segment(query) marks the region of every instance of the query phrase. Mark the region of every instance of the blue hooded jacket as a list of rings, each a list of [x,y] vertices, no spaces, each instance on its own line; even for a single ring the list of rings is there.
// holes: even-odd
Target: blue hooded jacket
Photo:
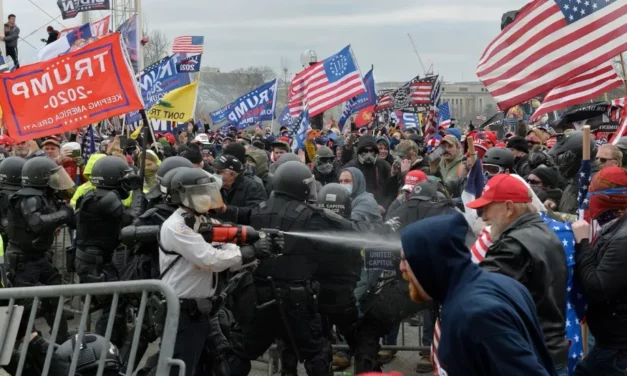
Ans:
[[[427,218],[414,223],[401,232],[403,250],[409,266],[426,293],[442,305],[441,314],[441,334],[438,352],[441,367],[450,375],[478,376],[499,375],[557,375],[552,359],[546,347],[536,314],[533,300],[525,287],[513,279],[500,274],[487,272],[472,263],[470,253],[464,242],[469,226],[461,213]]]

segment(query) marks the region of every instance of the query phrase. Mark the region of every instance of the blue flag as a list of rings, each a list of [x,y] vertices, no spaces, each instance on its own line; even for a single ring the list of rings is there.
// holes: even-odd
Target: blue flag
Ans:
[[[234,101],[231,108],[226,117],[229,123],[238,127],[238,129],[242,129],[248,126],[264,120],[273,120],[275,110],[277,86],[278,80],[275,79],[257,88]]]
[[[90,125],[88,128],[86,133],[83,137],[81,145],[82,153],[85,163],[89,160],[90,156],[95,153],[97,148],[96,143],[100,141],[100,138],[94,134],[93,125]]]
[[[366,92],[352,98],[345,104],[343,112],[338,122],[340,129],[343,129],[344,124],[351,115],[369,106],[375,105],[377,98],[373,73],[373,68],[362,78],[366,89]]]
[[[290,114],[289,110],[289,106],[286,106],[281,113],[278,119],[280,125],[283,126],[290,128],[293,126],[293,119]]]
[[[201,60],[202,54],[195,55],[181,54],[180,58],[176,65],[177,72],[181,73],[198,72],[200,71]]]
[[[293,143],[293,147],[292,148],[294,152],[299,149],[303,149],[305,146],[305,141],[307,136],[307,132],[310,128],[310,121],[309,112],[307,108],[305,108],[301,115],[295,124],[297,124],[298,128],[294,130],[295,136]]]
[[[396,111],[398,121],[397,125],[398,125],[400,129],[404,130],[413,129],[419,129],[420,124],[418,116],[416,113],[412,113],[399,111]]]
[[[220,109],[210,113],[210,116],[213,124],[217,124],[227,120],[227,115],[232,107],[232,103],[229,104]]]
[[[161,100],[164,95],[173,90],[191,84],[190,74],[186,73],[178,73],[176,67],[179,55],[173,55],[164,58],[158,62],[147,67],[142,72],[139,79],[140,87],[145,110],[148,110]],[[127,124],[134,123],[142,119],[137,110],[127,114],[126,121]]]
[[[588,190],[591,180],[592,171],[591,170],[591,160],[583,160],[579,171],[578,178],[579,188],[577,197],[579,210],[578,211],[578,215],[579,219],[583,219],[583,212],[588,209],[589,199],[587,198],[588,194]]]

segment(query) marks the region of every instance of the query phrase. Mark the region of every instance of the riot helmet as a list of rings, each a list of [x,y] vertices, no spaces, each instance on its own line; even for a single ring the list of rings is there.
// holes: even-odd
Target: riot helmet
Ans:
[[[121,158],[114,156],[107,156],[100,159],[94,164],[90,180],[94,187],[111,190],[117,190],[123,193],[142,188],[142,183],[140,177],[135,174],[130,166]]]
[[[166,203],[172,203],[172,195],[171,186],[172,178],[179,172],[186,169],[189,169],[189,167],[177,167],[167,172],[164,177],[160,181],[159,186],[160,192],[163,198]],[[176,204],[180,202],[180,198],[176,198],[175,200]]]
[[[44,188],[50,188],[61,191],[74,187],[74,182],[62,166],[57,165],[52,159],[40,156],[27,160],[22,169],[21,179],[23,187]]]
[[[158,168],[156,174],[157,183],[146,195],[147,200],[154,200],[162,195],[162,191],[161,182],[167,173],[171,171],[180,167],[195,168],[194,164],[186,158],[178,156],[172,156],[164,159]]]
[[[84,335],[81,343],[77,362],[76,375],[81,376],[89,376],[96,375],[100,359],[103,349],[106,349],[105,354],[104,372],[103,375],[108,376],[118,375],[122,368],[119,352],[117,347],[111,343],[106,341],[104,337],[96,334],[88,333]],[[54,354],[56,367],[53,372],[58,375],[68,375],[69,373],[75,347],[79,335],[75,335],[57,348]]]
[[[352,202],[350,193],[341,185],[337,183],[331,183],[322,187],[318,193],[318,200],[316,206],[330,210],[346,218],[351,218]]]
[[[564,178],[569,179],[573,178],[579,170],[583,155],[583,131],[575,131],[566,135],[562,135],[554,146],[549,150],[549,156],[553,157],[555,164],[564,177]],[[591,160],[595,160],[596,152],[596,145],[594,139],[590,137],[590,156]]]
[[[334,166],[335,156],[333,152],[328,146],[322,146],[318,149],[316,157],[313,160],[313,164],[317,171],[324,175],[330,174],[333,170]]]
[[[290,161],[282,164],[274,173],[273,180],[274,193],[284,195],[301,202],[317,202],[317,192],[315,179],[309,168],[301,162]]]
[[[0,161],[0,189],[5,189],[15,191],[19,190],[22,186],[21,181],[22,168],[26,162],[26,160],[20,157],[13,156]]]
[[[508,149],[500,147],[495,147],[486,151],[482,159],[482,165],[485,175],[493,176],[508,171],[513,171],[515,160],[514,154]]]
[[[199,214],[203,214],[212,209],[217,209],[224,206],[220,190],[222,186],[222,182],[220,178],[201,169],[195,168],[184,168],[177,172],[172,178],[170,184],[171,202],[188,208]]]

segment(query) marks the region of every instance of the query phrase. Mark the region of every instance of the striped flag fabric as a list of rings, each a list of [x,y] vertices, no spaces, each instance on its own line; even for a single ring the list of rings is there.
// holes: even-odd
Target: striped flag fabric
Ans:
[[[289,91],[289,104],[291,117],[299,117],[306,106],[309,110],[309,117],[315,116],[366,91],[360,71],[350,45],[348,45],[336,54],[322,61],[308,67],[294,77],[291,83]]]
[[[204,36],[178,36],[173,41],[173,45],[172,49],[173,53],[180,53],[199,54],[203,54],[204,42]]]
[[[450,107],[448,102],[445,102],[438,107],[439,124],[439,128],[442,129],[446,129],[450,127],[451,123],[451,118]]]
[[[577,199],[579,204],[578,215],[579,220],[584,219],[584,214],[588,208],[589,200],[587,196],[588,195],[588,191],[592,176],[591,164],[591,160],[582,160],[580,169],[578,175],[578,182],[579,186]]]
[[[405,94],[405,92],[409,87],[411,102],[410,106],[423,106],[431,104],[433,95],[435,93],[434,88],[435,83],[437,82],[438,76],[431,76],[421,79],[417,76],[405,84],[398,89],[384,94],[378,98],[377,111],[382,110],[395,108],[395,99],[400,93]]]
[[[578,0],[537,0],[530,3],[520,11],[515,21],[502,31],[499,36],[490,43],[480,59],[477,69],[477,75],[496,101],[501,111],[547,92],[570,79],[601,65],[627,49],[627,28],[624,23],[627,16],[627,0],[606,0],[600,1]]]
[[[544,114],[573,105],[583,103],[611,90],[621,86],[623,84],[621,79],[616,72],[610,61],[598,67],[594,68],[559,85],[551,90],[546,96],[542,104],[529,119],[534,122]]]

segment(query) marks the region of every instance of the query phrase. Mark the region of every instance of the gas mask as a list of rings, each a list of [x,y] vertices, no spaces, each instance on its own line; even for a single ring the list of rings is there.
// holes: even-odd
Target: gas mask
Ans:
[[[368,151],[370,152],[365,152],[358,154],[358,160],[360,164],[374,164],[376,160],[376,153],[373,151]]]
[[[325,163],[327,164],[323,164],[316,166],[316,168],[321,174],[325,175],[330,174],[333,170],[333,164],[329,163]]]

